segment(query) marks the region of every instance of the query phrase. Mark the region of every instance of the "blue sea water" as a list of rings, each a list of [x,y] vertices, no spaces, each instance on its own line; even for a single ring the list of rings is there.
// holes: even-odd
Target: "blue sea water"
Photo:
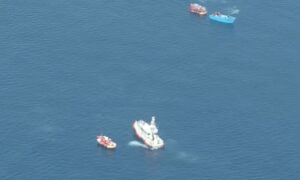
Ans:
[[[42,1],[38,0],[2,0],[0,6],[0,179],[20,179],[24,180],[41,179],[108,179],[142,179],[147,180],[178,179],[273,179],[300,179],[300,97],[299,26],[300,18],[296,15],[300,7],[299,1],[261,1],[213,0],[191,1],[125,1],[105,0],[91,1],[75,0],[71,1],[61,0]],[[161,138],[165,140],[166,146],[165,150],[151,151],[146,149],[136,142],[131,126],[134,119],[150,120],[152,115],[156,116]],[[197,2],[207,7],[209,12],[218,11],[238,17],[234,25],[226,25],[210,21],[207,16],[201,17],[188,12],[189,2]],[[114,151],[108,151],[98,146],[95,137],[102,133],[108,135],[118,143],[118,148]]]

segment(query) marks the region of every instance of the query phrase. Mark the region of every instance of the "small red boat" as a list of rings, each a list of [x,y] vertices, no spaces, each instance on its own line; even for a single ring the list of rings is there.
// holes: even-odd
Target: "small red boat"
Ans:
[[[190,12],[195,13],[201,15],[206,15],[207,13],[207,11],[205,7],[200,5],[196,3],[191,3],[190,6]]]
[[[108,149],[114,149],[118,146],[117,145],[116,143],[112,141],[112,139],[106,136],[102,135],[98,136],[97,135],[97,139],[96,137],[98,143]]]

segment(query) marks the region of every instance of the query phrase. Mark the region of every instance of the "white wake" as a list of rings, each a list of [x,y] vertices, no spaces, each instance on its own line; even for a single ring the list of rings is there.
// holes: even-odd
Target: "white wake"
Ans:
[[[176,153],[176,159],[184,161],[190,163],[196,163],[199,159],[199,157],[195,154],[183,151],[180,151]]]
[[[131,141],[127,144],[130,146],[134,147],[138,147],[147,148],[145,149],[149,148],[144,144],[138,141]]]
[[[166,142],[168,146],[167,145],[166,151],[171,155],[172,159],[174,159],[182,162],[189,163],[198,163],[200,159],[200,156],[196,153],[183,150],[180,146],[176,140],[172,139],[168,139]]]
[[[206,3],[208,1],[206,0],[199,0],[200,3]]]
[[[236,7],[235,6],[233,7],[227,8],[226,10],[229,14],[233,15],[234,14],[239,14],[240,10]]]

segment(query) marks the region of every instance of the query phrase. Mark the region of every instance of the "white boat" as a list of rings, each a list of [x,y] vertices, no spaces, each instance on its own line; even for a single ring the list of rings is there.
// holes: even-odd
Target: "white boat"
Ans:
[[[190,6],[190,12],[195,13],[201,15],[206,15],[207,13],[207,9],[203,6],[200,5],[196,3],[191,3]]]
[[[101,135],[99,136],[97,136],[96,139],[98,143],[108,149],[114,149],[118,146],[117,145],[116,143],[112,141],[112,139],[107,136]]]
[[[159,149],[164,147],[164,141],[159,137],[158,133],[158,129],[155,122],[155,117],[153,116],[150,124],[146,122],[143,120],[138,120],[134,121],[133,126],[133,128],[137,137],[144,141],[144,144],[148,146],[151,149]]]

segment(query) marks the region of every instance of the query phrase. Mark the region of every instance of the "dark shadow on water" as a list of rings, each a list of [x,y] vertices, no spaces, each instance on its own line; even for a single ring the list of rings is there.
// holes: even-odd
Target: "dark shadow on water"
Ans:
[[[190,13],[190,16],[193,17],[193,16],[197,18],[204,19],[208,18],[207,17],[207,15],[202,15],[202,16],[194,13]]]
[[[98,143],[96,144],[97,148],[101,149],[102,152],[107,154],[108,155],[113,155],[115,153],[116,149],[110,149],[106,148]]]
[[[201,24],[206,23],[207,16],[206,15],[202,16],[191,13],[190,16],[192,19],[190,22],[194,27],[195,25],[200,23]]]
[[[213,27],[222,27],[224,29],[234,29],[234,23],[232,24],[223,23],[211,20],[209,20],[209,24]]]

